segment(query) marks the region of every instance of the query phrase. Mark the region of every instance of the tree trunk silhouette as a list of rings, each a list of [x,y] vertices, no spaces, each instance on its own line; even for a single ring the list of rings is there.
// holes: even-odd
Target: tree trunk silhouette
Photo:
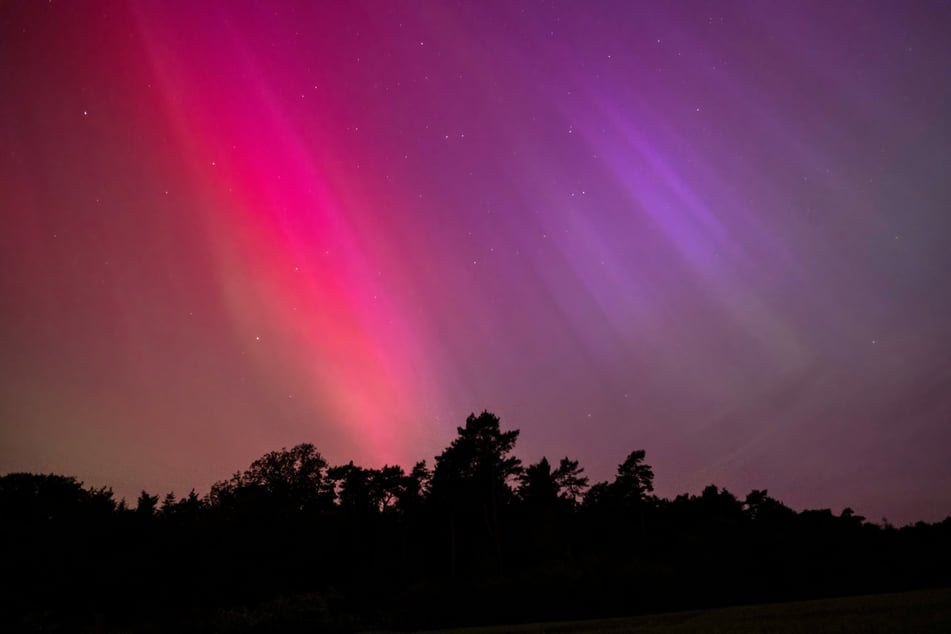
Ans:
[[[451,578],[456,578],[456,548],[455,529],[454,512],[450,512],[450,533],[449,537],[450,545],[450,574]]]

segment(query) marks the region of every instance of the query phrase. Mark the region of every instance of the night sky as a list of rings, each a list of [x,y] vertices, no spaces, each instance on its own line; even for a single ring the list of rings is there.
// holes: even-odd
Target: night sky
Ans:
[[[875,521],[940,520],[951,513],[951,4],[944,2],[397,2],[54,2],[0,4],[0,471],[63,472],[131,499],[140,492],[203,491],[269,450],[310,441],[333,463],[410,465],[441,452],[469,413],[488,409],[522,432],[516,452],[526,461],[576,457],[594,480],[608,479],[630,450],[643,448],[656,473],[657,493],[668,497],[716,482],[740,496],[761,487],[794,508],[851,507]]]

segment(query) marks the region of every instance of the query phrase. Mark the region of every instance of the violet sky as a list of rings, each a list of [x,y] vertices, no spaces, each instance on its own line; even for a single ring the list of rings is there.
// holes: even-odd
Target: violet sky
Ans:
[[[576,457],[594,479],[607,479],[629,450],[643,448],[656,472],[658,493],[669,496],[716,483],[740,495],[761,487],[793,507],[850,507],[876,521],[940,520],[951,513],[951,8],[949,2],[633,2],[402,2],[53,2],[0,4],[0,471],[62,472],[130,498],[144,488],[156,493],[202,491],[268,450],[310,441],[332,462],[408,465],[442,451],[468,413],[488,409],[522,432],[517,453],[524,459]]]

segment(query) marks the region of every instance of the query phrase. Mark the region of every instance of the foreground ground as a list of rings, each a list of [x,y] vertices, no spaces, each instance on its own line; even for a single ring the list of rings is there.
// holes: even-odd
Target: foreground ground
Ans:
[[[791,633],[834,632],[838,633],[951,632],[951,589],[924,591],[809,601],[734,607],[604,620],[439,630],[446,634],[499,634],[504,632],[521,633],[608,634],[635,633],[639,634],[703,632],[708,633]]]

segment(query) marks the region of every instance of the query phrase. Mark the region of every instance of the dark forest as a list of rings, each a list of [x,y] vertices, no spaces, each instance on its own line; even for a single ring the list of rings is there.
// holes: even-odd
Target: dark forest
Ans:
[[[368,469],[351,463],[331,466],[311,443],[266,454],[229,479],[216,483],[206,496],[143,493],[133,505],[115,501],[110,488],[88,488],[72,477],[15,473],[0,478],[3,577],[1,630],[9,631],[309,631],[398,630],[591,618],[945,586],[951,584],[951,520],[900,527],[871,522],[849,508],[795,511],[759,489],[740,497],[711,483],[702,492],[663,499],[653,495],[654,474],[642,449],[624,455],[612,482],[590,483],[579,463],[567,456],[525,465],[514,455],[519,430],[503,430],[497,415],[470,415],[454,440],[433,462]]]

